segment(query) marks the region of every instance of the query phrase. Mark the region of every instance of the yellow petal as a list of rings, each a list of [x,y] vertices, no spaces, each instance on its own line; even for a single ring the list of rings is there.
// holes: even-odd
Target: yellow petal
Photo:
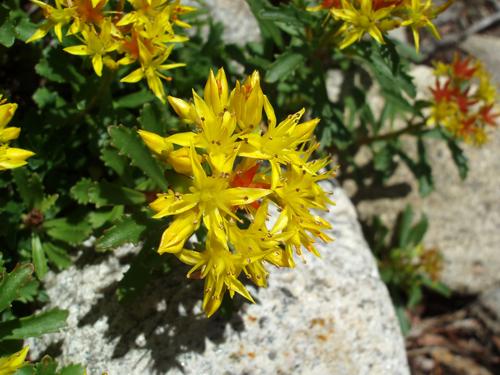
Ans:
[[[173,150],[172,144],[166,141],[166,138],[160,136],[154,133],[148,131],[142,130],[138,130],[138,132],[144,142],[148,147],[152,151],[156,154],[161,155],[164,153],[167,153]]]
[[[139,68],[120,80],[122,82],[131,83],[135,83],[139,81],[144,78],[144,73],[142,69],[143,68]]]
[[[17,139],[20,133],[20,128],[16,127],[9,127],[2,130],[0,130],[0,143],[6,143],[12,140]]]
[[[193,175],[193,171],[190,156],[189,147],[183,147],[168,153],[167,158],[168,163],[172,166],[177,173],[183,174],[189,176]],[[199,160],[201,163],[201,155],[196,155]]]
[[[64,51],[74,55],[88,55],[89,53],[88,49],[86,45],[76,45],[78,46],[73,46],[64,48]]]
[[[97,54],[92,57],[92,64],[95,71],[98,76],[101,77],[102,75],[103,63],[102,56]]]
[[[186,120],[194,121],[192,114],[192,105],[185,101],[179,98],[171,97],[173,96],[168,96],[167,98],[169,103],[180,118]]]
[[[11,120],[15,113],[17,109],[17,104],[13,103],[8,103],[6,104],[0,105],[0,129],[3,129]]]
[[[237,206],[249,204],[265,196],[269,195],[272,191],[268,189],[248,188],[240,188],[233,188],[227,189],[224,193],[224,199],[228,202],[230,206]]]
[[[27,354],[29,350],[29,345],[19,351],[7,357],[0,357],[0,374],[5,375],[9,375],[13,374],[20,368],[24,365]]]
[[[164,232],[162,236],[158,251],[161,254],[166,252],[171,253],[179,253],[183,248],[185,243],[193,233],[193,232],[197,230],[200,224],[200,213],[196,210],[183,213],[175,218],[175,219]]]

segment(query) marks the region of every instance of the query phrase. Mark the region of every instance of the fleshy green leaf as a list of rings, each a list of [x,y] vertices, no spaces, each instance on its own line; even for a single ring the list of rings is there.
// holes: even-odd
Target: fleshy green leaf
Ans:
[[[33,261],[35,268],[35,272],[39,279],[42,280],[48,271],[47,260],[45,254],[42,244],[38,235],[33,235],[31,240],[32,254]]]
[[[46,254],[50,261],[56,265],[60,269],[64,269],[69,267],[72,263],[71,259],[64,248],[54,244],[50,242],[45,242],[43,245]]]
[[[135,190],[124,187],[103,181],[101,182],[94,182],[88,179],[81,179],[71,190],[71,196],[80,203],[83,204],[93,203],[98,208],[105,206],[128,205],[143,204],[147,200],[144,194]]]
[[[305,58],[301,53],[291,52],[287,51],[282,54],[272,63],[267,72],[265,80],[270,83],[273,83],[285,78],[294,72],[298,67],[304,63]]]
[[[451,140],[447,143],[450,151],[452,155],[453,160],[459,172],[459,174],[462,180],[465,180],[467,176],[469,171],[468,160],[462,149],[455,140]]]
[[[9,340],[16,339],[24,339],[30,337],[38,337],[44,334],[49,333],[56,332],[66,326],[66,320],[68,316],[68,311],[57,309],[53,309],[36,315],[29,316],[24,318],[16,319],[0,323],[0,338]]]
[[[46,231],[46,233],[54,239],[59,240],[74,245],[79,245],[89,237],[92,231],[90,224],[83,220],[71,221],[67,218],[61,218],[44,221],[43,227]]]
[[[138,243],[142,235],[145,231],[147,227],[146,224],[139,222],[133,218],[127,218],[105,231],[101,237],[97,239],[95,246],[96,246],[96,251],[103,252],[112,250],[126,243]]]
[[[150,91],[146,90],[142,90],[135,93],[129,94],[118,99],[113,102],[113,106],[117,109],[122,108],[136,108],[141,106],[145,103],[152,101],[155,97]]]
[[[31,276],[34,270],[33,265],[29,264],[24,264],[19,266],[18,266],[11,272],[7,274],[2,275],[2,278],[0,282],[0,312],[4,310],[9,307],[12,302],[19,297],[20,290],[24,286],[31,280]]]

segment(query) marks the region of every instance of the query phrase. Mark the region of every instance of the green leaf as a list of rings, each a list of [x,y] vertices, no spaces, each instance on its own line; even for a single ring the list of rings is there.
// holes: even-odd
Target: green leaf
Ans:
[[[94,211],[89,213],[88,218],[89,216],[89,221],[93,228],[95,229],[99,228],[108,223],[115,221],[123,216],[124,210],[124,206],[119,205],[109,209],[98,211]]]
[[[103,148],[101,151],[101,159],[107,167],[113,169],[121,178],[128,173],[129,169],[129,164],[127,158],[119,154],[117,150],[109,147],[110,148]]]
[[[155,182],[158,187],[165,191],[168,189],[168,184],[162,171],[157,162],[153,157],[138,135],[135,131],[121,126],[110,126],[108,131],[112,139],[113,145],[130,158],[133,164],[138,167]]]
[[[427,216],[423,215],[421,220],[412,228],[408,237],[408,245],[412,246],[416,246],[422,242],[426,232],[427,232],[428,226],[428,221]]]
[[[419,304],[422,300],[423,294],[422,295],[422,290],[418,284],[414,284],[410,289],[409,293],[409,297],[407,305],[410,308],[412,308]]]
[[[421,276],[422,284],[424,285],[428,288],[446,297],[450,297],[452,293],[450,289],[444,284],[443,283],[438,281],[434,281],[429,278],[425,276]]]
[[[56,361],[48,356],[44,356],[41,360],[40,362],[35,365],[35,374],[33,375],[57,375],[57,369],[58,365]]]
[[[92,231],[91,225],[82,219],[78,220],[71,220],[67,218],[60,218],[44,221],[43,227],[46,231],[46,233],[54,239],[59,240],[74,245],[79,245],[89,237]]]
[[[145,103],[152,101],[156,97],[148,90],[141,90],[141,91],[126,95],[118,99],[113,102],[113,106],[115,109],[124,108],[136,108],[141,106]]]
[[[10,19],[9,15],[9,11],[2,6],[0,9],[0,44],[4,45],[5,47],[10,48],[14,44],[16,35],[15,28]]]
[[[77,92],[81,86],[85,84],[86,79],[73,64],[68,63],[67,55],[61,48],[53,47],[49,47],[44,50],[44,56],[35,67],[35,71],[41,76],[51,81],[59,83],[70,83],[72,87]]]
[[[68,314],[67,310],[53,309],[39,314],[0,323],[0,337],[7,340],[18,339],[24,339],[30,337],[38,337],[44,334],[49,333],[56,332],[65,327]]]
[[[40,284],[36,279],[32,279],[25,285],[19,290],[19,297],[15,300],[22,302],[22,303],[26,303],[35,301],[36,298],[39,297],[39,290]]]
[[[43,246],[46,254],[50,261],[56,265],[60,269],[64,269],[69,267],[72,263],[71,259],[64,248],[56,245],[50,242],[45,242]]]
[[[46,107],[50,106],[55,108],[59,108],[65,105],[64,99],[60,97],[58,93],[45,87],[39,87],[33,95],[33,99],[40,109],[46,108]]]
[[[43,188],[41,180],[39,176],[35,173],[30,174],[26,168],[13,169],[12,173],[17,190],[27,208],[39,208],[39,207],[43,200]]]
[[[278,47],[282,48],[284,44],[282,36],[280,31],[278,27],[271,21],[264,19],[261,14],[262,11],[269,8],[269,2],[265,0],[246,0],[249,6],[258,23],[264,42],[269,40],[275,43]]]
[[[302,26],[303,24],[300,19],[299,19],[293,14],[289,13],[289,9],[281,7],[280,8],[268,9],[270,10],[263,9],[259,12],[260,18],[263,20],[274,22],[279,22],[284,23],[289,25]]]
[[[407,315],[405,307],[401,306],[396,306],[396,313],[400,326],[403,336],[406,336],[409,332],[411,328],[411,324],[410,320]]]
[[[29,264],[25,264],[16,266],[13,271],[7,274],[3,274],[0,283],[0,312],[4,310],[9,307],[12,302],[19,297],[20,289],[24,286],[31,280],[31,276],[34,270],[33,265]]]
[[[39,279],[42,280],[48,271],[47,261],[43,247],[39,237],[34,234],[31,239],[32,255],[33,261],[35,268],[35,272]]]
[[[71,190],[71,196],[81,204],[93,203],[98,208],[105,206],[128,205],[142,204],[145,203],[146,199],[145,195],[141,192],[104,181],[100,182],[94,182],[88,179],[81,179]]]
[[[469,171],[468,160],[462,149],[455,140],[449,140],[447,143],[449,149],[452,155],[453,160],[458,170],[460,176],[462,180],[465,180],[467,176]]]
[[[82,365],[74,364],[75,365],[70,365],[65,367],[62,369],[61,370],[58,375],[85,375],[86,373],[85,369]]]
[[[302,54],[294,52],[287,51],[282,54],[272,63],[267,72],[265,80],[270,83],[276,82],[288,76],[294,72],[298,67],[304,64],[305,58]]]
[[[172,119],[169,113],[164,105],[159,105],[157,101],[145,104],[142,109],[139,121],[142,129],[161,135],[165,135],[168,128],[172,126]]]
[[[98,252],[103,252],[116,249],[117,247],[126,243],[138,243],[142,235],[147,228],[147,225],[131,217],[123,220],[104,232],[102,236],[98,238],[95,245]]]

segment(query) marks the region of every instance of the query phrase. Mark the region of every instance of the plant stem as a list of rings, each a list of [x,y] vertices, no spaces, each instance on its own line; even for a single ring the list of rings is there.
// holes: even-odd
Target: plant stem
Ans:
[[[421,122],[416,124],[411,124],[411,123],[407,126],[401,129],[387,133],[373,136],[369,136],[361,138],[357,143],[358,146],[367,145],[377,141],[385,141],[394,139],[404,134],[408,134],[415,133],[423,129],[425,123]]]

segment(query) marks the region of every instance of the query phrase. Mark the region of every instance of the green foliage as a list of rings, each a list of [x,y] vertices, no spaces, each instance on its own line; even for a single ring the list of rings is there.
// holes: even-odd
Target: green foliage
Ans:
[[[405,210],[399,214],[392,233],[379,217],[373,218],[372,223],[364,227],[366,237],[377,259],[381,276],[388,288],[396,309],[403,333],[407,333],[410,326],[409,320],[405,310],[413,308],[422,302],[423,294],[423,288],[427,288],[435,292],[448,296],[449,291],[444,284],[439,281],[440,272],[442,267],[442,257],[437,249],[426,249],[423,244],[423,240],[428,227],[428,220],[424,214],[418,222],[414,223],[414,214],[411,207],[407,206]]]

